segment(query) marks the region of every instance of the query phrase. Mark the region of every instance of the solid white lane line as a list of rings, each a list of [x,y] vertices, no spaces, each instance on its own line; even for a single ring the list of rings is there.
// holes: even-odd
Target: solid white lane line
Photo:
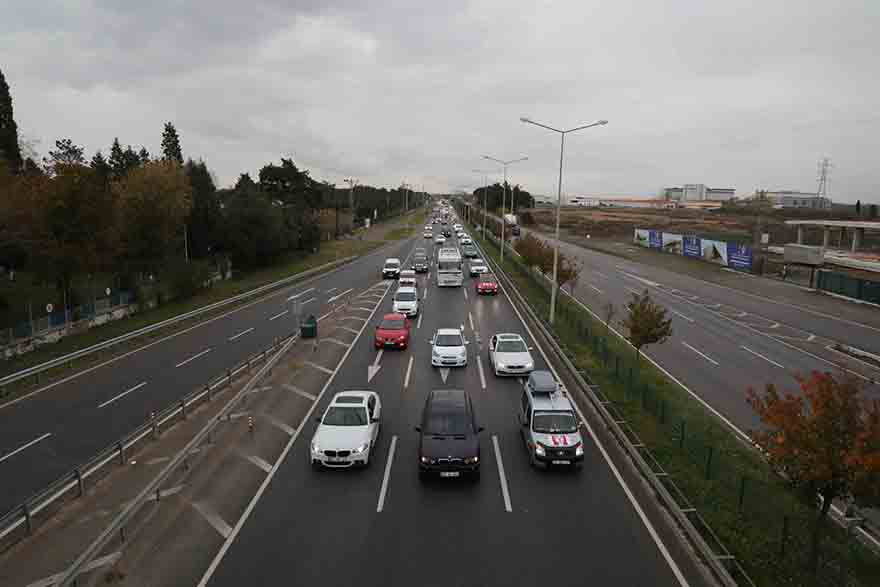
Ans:
[[[269,318],[269,321],[273,321],[288,313],[289,310],[283,310],[283,311]]]
[[[381,513],[384,509],[384,505],[387,492],[387,488],[396,447],[398,437],[394,435],[391,440],[390,447],[383,478],[377,505],[377,513]]]
[[[53,435],[53,433],[45,433],[39,437],[23,445],[16,449],[1,457],[0,458],[0,463],[1,463],[22,451],[32,446]]]
[[[175,365],[175,368],[179,368],[200,357],[212,351],[213,349],[209,348]]]
[[[407,389],[409,384],[412,366],[413,366],[414,357],[411,355],[409,358],[409,360],[405,376],[404,385],[404,389]]]
[[[250,328],[245,330],[227,339],[230,343],[231,342],[253,331],[255,329],[252,327]]]
[[[668,308],[670,311],[684,319],[692,323],[696,321],[695,320],[671,308]]]
[[[590,289],[591,288],[600,294],[601,294],[605,293],[600,289],[592,285],[589,285]]]
[[[493,435],[492,438],[501,487],[506,512],[512,512],[511,502],[506,478],[499,445],[498,440],[496,435]]]
[[[353,288],[351,288],[347,290],[328,299],[326,303],[331,303],[353,291]]]
[[[304,364],[321,371],[328,374],[332,374],[334,372],[328,368],[318,364],[311,361],[304,361]]]
[[[299,297],[311,292],[315,290],[315,288],[309,288],[295,295],[291,296],[287,298],[287,301],[290,301],[298,299]]]
[[[148,382],[144,381],[126,391],[121,393],[114,397],[98,405],[99,409],[111,404],[132,392],[133,392],[145,386]]]
[[[468,299],[468,291],[466,287],[463,287],[462,290],[464,293],[465,300],[466,299]]]
[[[313,395],[307,392],[292,384],[288,383],[283,383],[282,387],[307,399],[314,402],[317,398]]]
[[[474,324],[473,320],[472,315],[469,311],[468,314],[469,324],[472,331],[475,331]]]
[[[423,313],[420,312],[416,327],[417,329],[420,328],[422,321]]]
[[[485,377],[481,357],[479,354],[477,357],[477,363],[480,380],[481,384],[481,388],[485,391],[487,389]]]
[[[711,358],[687,343],[682,340],[682,344],[708,361],[712,363],[716,366],[720,365],[718,362]]]
[[[425,300],[426,300],[428,296],[429,290],[428,288],[425,288],[424,295],[422,299]]]
[[[192,506],[223,538],[227,538],[232,530],[231,526],[225,522],[213,508],[203,502],[192,502]]]
[[[767,357],[741,344],[741,348],[754,355],[780,368],[785,369],[785,367],[779,363],[770,359]]]

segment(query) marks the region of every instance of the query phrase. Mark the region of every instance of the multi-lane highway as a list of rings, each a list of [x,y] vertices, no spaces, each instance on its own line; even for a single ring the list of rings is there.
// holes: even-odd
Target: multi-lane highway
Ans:
[[[377,278],[377,268],[385,256],[398,256],[411,247],[410,243],[398,242],[382,248],[350,264],[321,276],[281,290],[179,333],[163,338],[135,351],[47,387],[25,399],[0,406],[0,476],[3,480],[3,490],[0,494],[0,513],[5,512],[145,422],[152,411],[158,412],[242,361],[272,344],[273,339],[290,334],[295,327],[290,298],[296,295],[303,312],[319,316],[328,310],[327,302],[353,288]]]
[[[769,382],[788,389],[797,385],[793,377],[797,373],[807,374],[813,370],[839,370],[843,364],[865,383],[867,393],[880,398],[880,370],[869,364],[854,360],[834,350],[834,343],[843,343],[880,353],[880,328],[868,323],[798,304],[784,295],[790,289],[792,298],[804,294],[794,286],[782,286],[776,298],[763,297],[660,268],[574,245],[563,241],[559,249],[583,265],[574,293],[576,299],[604,319],[608,302],[616,305],[615,321],[622,318],[625,303],[635,294],[647,289],[656,301],[666,307],[673,322],[673,335],[665,344],[648,347],[646,354],[695,395],[743,432],[759,424],[745,400],[745,391],[751,386],[760,388]],[[551,236],[533,233],[549,242],[555,242]],[[862,308],[862,312],[875,312],[869,308]],[[833,300],[842,306],[849,302]],[[756,279],[744,275],[741,279]]]
[[[700,585],[704,579],[656,506],[622,464],[615,466],[607,448],[589,441],[582,472],[532,470],[519,433],[516,412],[522,391],[519,378],[495,378],[487,362],[486,340],[497,332],[518,332],[535,347],[536,368],[548,368],[537,344],[505,295],[476,297],[469,278],[462,287],[438,288],[431,274],[418,277],[422,312],[414,321],[410,349],[383,352],[377,363],[370,323],[343,363],[336,366],[319,398],[314,413],[320,415],[335,392],[353,389],[378,391],[383,405],[382,432],[369,469],[313,472],[309,462],[309,441],[317,424],[308,421],[266,487],[234,528],[201,583],[205,585],[236,586],[245,584],[360,585],[499,585],[503,584]],[[456,479],[419,481],[416,426],[429,391],[443,388],[464,389],[471,395],[482,427],[482,475],[479,481]],[[462,327],[469,342],[467,367],[443,371],[431,367],[429,337],[440,327]],[[381,299],[372,321],[391,309],[391,293]],[[406,243],[405,248],[423,246],[433,255],[431,241],[417,239]]]

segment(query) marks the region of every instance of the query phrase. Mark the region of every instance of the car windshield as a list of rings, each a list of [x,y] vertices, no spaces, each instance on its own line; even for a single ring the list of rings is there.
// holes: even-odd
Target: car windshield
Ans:
[[[577,422],[572,412],[535,412],[533,419],[533,428],[535,432],[551,434],[560,433],[573,433],[577,431]]]
[[[367,418],[366,411],[363,407],[331,406],[326,413],[322,422],[324,425],[335,426],[365,426],[367,423]]]
[[[466,413],[459,411],[449,411],[433,410],[427,415],[424,427],[424,433],[431,435],[443,436],[452,435],[463,435],[468,433],[470,427]]]
[[[399,262],[395,261],[388,261],[390,262],[386,262],[385,267],[388,268],[398,268],[399,266]]]
[[[439,347],[447,347],[462,346],[462,339],[460,334],[438,334],[436,337],[435,345]]]
[[[495,283],[495,279],[494,275],[488,274],[483,274],[479,281],[482,283]]]
[[[407,302],[416,300],[415,292],[398,292],[394,298],[398,301],[405,301]]]
[[[498,340],[496,347],[496,352],[507,353],[527,352],[527,348],[522,340]]]
[[[426,256],[422,255],[417,255],[416,257],[415,255],[414,261],[417,263],[424,263],[426,260]]]
[[[381,322],[379,328],[387,330],[401,330],[404,328],[405,322],[403,319],[383,319]]]
[[[473,267],[482,267],[484,266],[484,262],[482,260],[478,259],[474,259],[470,262]]]

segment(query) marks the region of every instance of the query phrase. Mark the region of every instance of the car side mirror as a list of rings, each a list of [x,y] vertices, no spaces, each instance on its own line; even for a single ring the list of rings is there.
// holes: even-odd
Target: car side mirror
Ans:
[[[379,418],[380,417],[374,417],[372,418],[371,419],[371,423],[378,423],[380,421]]]
[[[530,351],[534,350],[534,347],[530,346],[528,348],[529,352]]]
[[[414,430],[417,432],[421,432],[421,426],[414,426]]]
[[[321,422],[321,417],[319,416],[320,417],[315,417],[315,422],[320,424]]]
[[[480,433],[482,432],[486,429],[482,426],[479,426],[477,430],[479,434]]]

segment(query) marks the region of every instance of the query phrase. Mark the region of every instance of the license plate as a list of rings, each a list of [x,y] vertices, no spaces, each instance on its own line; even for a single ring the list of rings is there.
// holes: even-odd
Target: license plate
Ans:
[[[326,460],[330,463],[342,463],[346,461],[342,458],[334,457],[330,457]]]
[[[446,478],[450,478],[459,477],[460,473],[457,471],[443,471],[445,472],[440,472],[440,477]]]
[[[385,342],[384,345],[386,347],[393,347],[394,345],[394,343],[392,342]]]
[[[553,459],[552,464],[557,465],[569,465],[571,464],[569,460],[554,460]]]

